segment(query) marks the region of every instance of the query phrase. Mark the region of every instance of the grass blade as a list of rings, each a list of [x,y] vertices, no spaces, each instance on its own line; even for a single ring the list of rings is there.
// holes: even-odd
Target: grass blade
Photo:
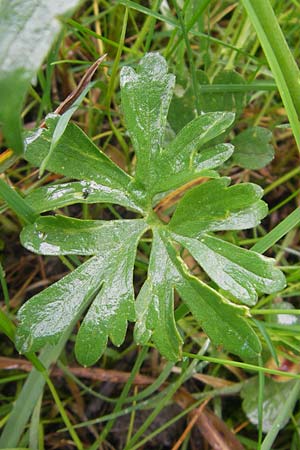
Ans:
[[[269,0],[241,0],[255,29],[275,79],[286,110],[295,139],[300,151],[300,129],[299,125],[300,107],[300,95],[299,83],[300,73],[292,54],[285,39]]]
[[[270,248],[284,236],[292,229],[297,226],[300,222],[300,208],[297,208],[281,222],[271,231],[259,240],[259,241],[250,249],[259,253],[263,253]]]

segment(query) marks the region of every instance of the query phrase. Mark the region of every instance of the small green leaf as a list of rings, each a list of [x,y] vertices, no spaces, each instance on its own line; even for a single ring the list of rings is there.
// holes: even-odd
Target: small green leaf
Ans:
[[[152,246],[147,279],[142,288],[136,300],[136,305],[137,319],[135,329],[135,339],[137,343],[142,344],[147,343],[151,336],[155,344],[163,356],[172,361],[180,359],[181,346],[182,340],[177,330],[174,317],[173,305],[174,301],[174,281],[177,274],[170,259],[158,231],[154,231]]]
[[[215,77],[211,84],[206,73],[202,71],[196,71],[196,76],[197,80],[196,89],[198,98],[198,102],[203,113],[228,111],[235,113],[235,118],[238,119],[244,109],[246,101],[245,87],[245,81],[239,74],[234,71],[225,71],[221,72]],[[186,87],[180,86],[175,86],[175,94],[172,99],[168,117],[168,121],[175,132],[179,131],[195,117],[196,105],[194,88],[190,86],[190,79]]]
[[[274,422],[286,401],[293,387],[297,381],[293,380],[286,382],[277,382],[270,378],[265,376],[264,386],[263,409],[263,422],[262,424],[263,432],[267,433],[271,429]],[[252,424],[258,425],[258,377],[253,377],[244,384],[241,393],[243,400],[242,406],[245,413]],[[290,417],[287,417],[285,421],[281,425],[283,428],[288,422]],[[291,409],[290,413],[292,413]]]
[[[218,73],[210,84],[206,72],[198,71],[197,76],[199,91],[201,109],[205,112],[214,111],[230,111],[235,112],[237,118],[241,115],[246,103],[246,96],[242,88],[245,84],[244,79],[236,71],[223,71]]]
[[[102,187],[97,187],[103,191],[117,190],[122,192],[121,198],[132,196],[132,204],[136,204],[136,207],[139,211],[142,207],[138,204],[143,202],[143,197],[142,193],[134,190],[133,179],[112,162],[104,153],[99,150],[82,130],[74,124],[69,124],[56,146],[46,166],[48,170],[81,180],[88,181],[93,181]],[[32,134],[26,139],[25,146],[25,158],[34,165],[39,166],[46,157],[50,149],[52,137],[59,117],[56,115],[49,115],[46,121],[48,129],[40,129]]]
[[[237,135],[232,142],[235,146],[235,150],[232,156],[232,161],[236,164],[248,169],[252,169],[254,170],[259,169],[267,165],[274,157],[274,149],[272,145],[269,144],[273,134],[267,129],[260,127],[251,127]]]
[[[30,84],[61,27],[58,17],[72,10],[80,2],[76,0],[67,0],[63,2],[59,0],[48,1],[42,0],[35,2],[31,0],[11,0],[7,2],[3,0],[0,4],[0,96],[1,100],[0,119],[9,145],[18,153],[22,153],[23,145],[21,131],[20,113],[25,96]]]
[[[140,62],[136,70],[126,66],[121,69],[121,91],[122,107],[125,118],[125,122],[129,132],[137,157],[136,176],[137,180],[147,186],[151,183],[153,176],[155,177],[156,168],[153,164],[153,159],[159,152],[164,138],[167,115],[174,88],[175,80],[174,75],[168,74],[168,68],[165,59],[157,53],[148,53]]]
[[[281,271],[274,266],[275,261],[252,251],[246,250],[220,239],[204,234],[203,234],[199,240],[175,235],[174,238],[186,248],[211,278],[216,283],[223,289],[235,297],[238,301],[247,305],[255,305],[257,298],[257,292],[270,293],[278,291],[284,288],[285,284],[285,279]]]
[[[58,184],[53,184],[33,190],[26,198],[26,203],[34,209],[38,213],[52,210],[77,203],[89,204],[98,203],[112,203],[121,205],[137,212],[141,212],[141,210],[132,199],[132,196],[122,189],[104,186],[103,184],[99,184],[94,181],[87,181],[83,181]]]
[[[169,224],[169,229],[179,234],[191,237],[198,237],[205,231],[237,230],[251,228],[259,224],[261,220],[267,213],[267,205],[260,199],[264,191],[257,185],[250,183],[245,183],[227,187],[231,179],[223,178],[211,180],[198,186],[187,192],[179,203]]]
[[[26,226],[21,233],[21,243],[29,250],[39,254],[50,255],[59,255],[70,254],[89,255],[108,254],[112,247],[117,248],[132,235],[145,231],[148,226],[143,220],[119,220],[115,221],[85,220],[75,219],[57,215],[58,216],[41,217],[32,225]]]

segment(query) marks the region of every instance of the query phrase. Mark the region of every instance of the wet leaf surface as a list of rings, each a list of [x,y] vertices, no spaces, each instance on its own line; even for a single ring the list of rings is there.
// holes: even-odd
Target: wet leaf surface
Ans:
[[[174,77],[167,72],[166,62],[160,55],[151,53],[143,58],[136,70],[126,67],[121,70],[122,107],[137,158],[134,176],[129,176],[100,151],[77,126],[69,124],[46,163],[46,168],[79,181],[41,187],[28,196],[28,202],[38,213],[76,203],[113,202],[140,213],[144,218],[128,220],[83,220],[60,216],[43,216],[24,228],[21,237],[24,246],[35,253],[49,255],[95,255],[66,277],[31,299],[20,310],[17,342],[20,351],[37,350],[47,342],[55,342],[74,316],[79,318],[87,311],[77,335],[75,349],[78,360],[85,365],[93,365],[105,350],[108,338],[118,347],[124,340],[128,321],[136,321],[135,338],[137,343],[145,344],[151,339],[163,356],[173,361],[180,359],[182,350],[182,340],[174,318],[174,290],[178,294],[214,344],[219,346],[247,361],[256,361],[261,351],[261,344],[251,325],[248,308],[231,302],[232,297],[244,305],[254,305],[259,292],[271,293],[284,287],[284,276],[274,266],[274,261],[247,250],[241,249],[207,233],[228,230],[240,230],[256,226],[267,213],[267,206],[261,199],[263,190],[255,184],[247,183],[230,186],[230,178],[220,177],[213,169],[231,157],[233,149],[230,144],[210,144],[233,124],[234,114],[226,112],[213,112],[197,117],[164,146],[166,119],[174,85]],[[46,129],[37,131],[27,138],[25,156],[32,164],[40,165],[49,151],[57,117],[49,115]],[[133,288],[133,272],[138,242],[146,230],[151,230],[153,236],[147,276],[135,302]],[[178,252],[178,243],[187,249],[228,297],[223,295],[190,273]],[[162,205],[174,208],[176,202],[177,206],[168,226],[159,219]],[[158,192],[166,192],[157,199]]]

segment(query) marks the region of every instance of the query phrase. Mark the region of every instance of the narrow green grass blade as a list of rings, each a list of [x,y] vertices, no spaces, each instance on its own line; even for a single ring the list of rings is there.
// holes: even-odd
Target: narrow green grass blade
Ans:
[[[201,110],[199,99],[196,72],[193,55],[189,39],[182,12],[180,10],[176,0],[173,0],[173,5],[174,5],[179,22],[181,30],[184,40],[188,58],[190,71],[191,72],[192,86],[196,105],[197,113],[200,114]]]
[[[132,385],[134,378],[138,372],[145,358],[148,351],[148,348],[145,346],[141,351],[138,356],[135,362],[134,366],[128,379],[116,404],[113,413],[117,413],[120,412],[123,404],[126,400],[128,396],[129,391]],[[115,419],[107,422],[107,423],[100,436],[96,440],[89,450],[97,450],[106,437],[109,432],[114,424]]]
[[[258,445],[257,450],[261,450],[261,446],[263,434],[263,410],[264,392],[265,380],[265,376],[263,372],[259,372],[258,375],[258,428]],[[261,356],[258,357],[259,363],[259,365],[263,367],[263,363],[262,358]]]
[[[297,208],[271,231],[259,240],[259,241],[250,249],[259,253],[263,253],[270,248],[279,240],[300,223],[300,208]]]
[[[223,365],[227,365],[240,368],[249,371],[258,372],[256,373],[262,372],[266,374],[283,376],[295,379],[300,380],[300,374],[297,374],[280,370],[273,369],[269,369],[261,366],[257,366],[252,364],[226,359],[206,356],[197,355],[187,352],[182,352],[182,355],[191,358]]]
[[[300,380],[294,386],[285,402],[282,406],[277,417],[270,430],[265,437],[260,450],[271,450],[274,442],[279,432],[282,425],[291,414],[294,408],[296,402],[298,401],[300,393]]]
[[[18,216],[24,223],[28,224],[34,222],[37,216],[35,212],[17,192],[7,184],[4,180],[0,178],[0,196],[7,204]]]
[[[299,124],[300,110],[300,88],[299,83],[300,75],[299,70],[285,39],[269,0],[241,0],[256,31],[261,44],[275,79],[285,107],[299,150],[300,150],[300,128]]]
[[[159,413],[167,404],[183,383],[185,380],[186,374],[183,366],[182,372],[178,379],[168,386],[168,387],[165,391],[165,395],[157,405],[156,407],[147,418],[145,421],[135,434],[127,444],[124,450],[132,450],[139,439],[153,422]],[[137,448],[140,448],[140,443],[139,445]]]
[[[8,311],[9,309],[9,296],[8,289],[5,277],[5,272],[1,263],[0,261],[0,281],[3,293],[5,304]]]
[[[5,313],[0,309],[0,331],[4,333],[13,343],[14,341],[15,331],[15,327],[13,323]]]
[[[65,424],[78,450],[83,450],[83,446],[75,430],[74,429],[66,412],[63,405],[55,388],[54,385],[48,376],[47,375],[47,379],[46,379],[49,390],[50,390],[56,405]]]
[[[0,442],[0,449],[7,449],[11,447],[17,446],[21,436],[33,410],[39,398],[43,391],[46,380],[43,374],[35,369],[33,369],[27,379],[18,398],[15,403],[13,409],[1,435]],[[59,344],[54,347],[46,347],[41,353],[40,359],[45,367],[49,368],[52,363],[56,361],[65,345],[67,337],[61,339]]]
[[[29,445],[31,449],[37,450],[39,447],[38,442],[39,444],[39,431],[40,417],[42,401],[42,395],[41,395],[38,400],[34,409],[31,420],[29,431]]]

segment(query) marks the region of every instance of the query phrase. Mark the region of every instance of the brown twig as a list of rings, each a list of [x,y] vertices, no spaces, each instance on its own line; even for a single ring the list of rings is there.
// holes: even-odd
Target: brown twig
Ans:
[[[89,68],[77,86],[55,110],[54,113],[58,114],[62,114],[74,103],[91,80],[96,71],[105,58],[106,58],[107,54],[104,54],[93,63]],[[41,128],[45,128],[45,120],[40,126]]]
[[[159,215],[169,208],[174,204],[179,201],[179,200],[186,192],[188,190],[209,180],[211,178],[205,177],[200,177],[189,182],[175,190],[170,193],[165,197],[155,206],[154,211]]]

